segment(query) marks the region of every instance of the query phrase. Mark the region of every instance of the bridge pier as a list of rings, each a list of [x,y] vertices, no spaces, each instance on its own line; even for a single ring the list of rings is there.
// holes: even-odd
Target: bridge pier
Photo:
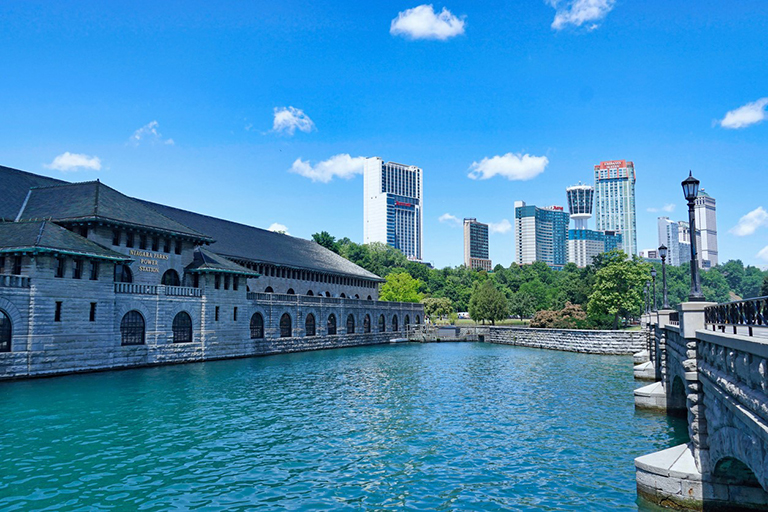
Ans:
[[[710,303],[682,303],[678,312],[662,311],[649,322],[650,337],[649,358],[652,365],[636,369],[636,374],[650,375],[653,368],[657,382],[635,390],[636,407],[662,410],[672,414],[677,409],[686,413],[690,442],[635,459],[638,496],[662,506],[682,510],[768,510],[768,377],[768,343],[744,336],[706,330],[705,311],[716,306]],[[753,306],[768,314],[768,298],[763,305]]]

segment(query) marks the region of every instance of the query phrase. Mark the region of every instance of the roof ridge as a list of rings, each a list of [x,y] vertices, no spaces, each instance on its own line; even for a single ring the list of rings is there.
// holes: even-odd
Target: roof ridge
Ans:
[[[30,187],[30,190],[34,189],[37,190],[47,189],[54,188],[61,188],[71,186],[85,185],[95,183],[99,183],[99,180],[88,180],[90,181],[74,182],[63,182],[60,184],[42,186],[38,186]]]
[[[95,183],[96,183],[95,198],[94,203],[94,207],[93,211],[94,215],[98,215],[99,203],[99,191],[101,187],[100,188],[101,182],[97,179]]]
[[[35,246],[39,246],[46,224],[47,220],[43,220],[41,224],[39,232],[35,242]]]

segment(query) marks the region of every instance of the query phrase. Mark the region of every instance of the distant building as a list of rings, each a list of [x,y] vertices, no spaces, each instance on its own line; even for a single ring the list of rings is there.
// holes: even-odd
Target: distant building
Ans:
[[[473,269],[482,269],[488,271],[492,271],[492,263],[489,257],[489,248],[488,225],[483,223],[477,222],[476,218],[465,218],[463,226],[464,228],[464,263],[466,267]]]
[[[538,261],[544,262],[552,268],[561,270],[568,260],[568,251],[567,247],[569,216],[564,210],[562,206],[555,206],[540,208],[533,205],[528,205],[523,201],[515,201],[515,221],[516,261],[520,264],[528,264]]]
[[[568,231],[568,261],[573,263],[580,267],[590,265],[595,257],[600,254],[622,246],[621,235],[611,231],[597,231],[588,229],[588,221],[592,214],[592,209],[594,194],[594,187],[580,184],[566,189],[567,198],[570,217],[574,222],[574,228]]]
[[[387,162],[378,157],[365,159],[364,168],[364,243],[381,242],[398,249],[410,260],[423,260],[423,219],[422,215],[423,195],[422,169],[416,166]]]
[[[659,217],[657,220],[659,246],[663,245],[667,247],[668,253],[666,263],[673,266],[679,266],[681,261],[680,240],[679,230],[680,226],[678,222],[672,221],[667,217]]]
[[[595,203],[596,225],[598,231],[615,231],[622,234],[623,250],[630,255],[637,254],[636,221],[635,192],[636,175],[633,162],[624,160],[603,161],[594,166],[595,186]]]
[[[640,257],[646,259],[652,259],[650,260],[660,259],[657,249],[645,249],[640,251]]]
[[[716,219],[716,203],[715,199],[706,193],[704,189],[700,189],[698,196],[695,201],[695,216],[697,232],[696,234],[699,264],[701,268],[706,269],[716,266],[718,262],[717,228]]]
[[[691,247],[690,226],[688,222],[684,221],[678,221],[679,251],[680,264],[689,263],[691,259],[691,255],[690,253]]]

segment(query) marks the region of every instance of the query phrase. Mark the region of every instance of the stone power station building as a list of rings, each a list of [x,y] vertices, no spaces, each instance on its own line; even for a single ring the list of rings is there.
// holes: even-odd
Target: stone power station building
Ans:
[[[404,328],[422,322],[423,310],[421,304],[378,302],[379,277],[311,241],[129,197],[99,182],[70,183],[0,166],[0,378],[7,378],[213,359],[386,342],[402,336]]]

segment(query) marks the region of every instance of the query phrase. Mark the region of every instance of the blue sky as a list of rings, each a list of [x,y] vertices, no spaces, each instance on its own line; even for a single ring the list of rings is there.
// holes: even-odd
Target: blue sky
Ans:
[[[425,258],[440,267],[462,263],[462,230],[440,216],[475,217],[504,229],[504,220],[512,221],[515,199],[538,205],[564,204],[566,185],[593,181],[592,166],[603,160],[632,159],[637,169],[638,247],[657,247],[656,217],[686,218],[680,184],[690,168],[718,203],[720,261],[737,258],[760,266],[768,264],[768,122],[764,122],[768,93],[768,2],[692,2],[596,0],[454,1],[423,6],[417,2],[134,2],[128,3],[4,1],[0,6],[0,164],[74,181],[98,179],[127,194],[262,227],[282,223],[292,235],[306,237],[321,229],[362,242],[362,178],[358,173],[360,156],[375,156],[424,168]],[[513,231],[491,234],[491,259],[507,266],[513,259]]]

